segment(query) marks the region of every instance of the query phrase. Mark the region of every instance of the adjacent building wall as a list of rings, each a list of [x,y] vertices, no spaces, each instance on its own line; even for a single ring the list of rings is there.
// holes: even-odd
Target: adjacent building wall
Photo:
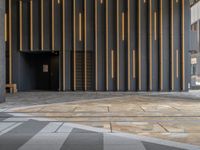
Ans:
[[[0,102],[4,102],[5,98],[4,95],[5,97],[5,39],[4,34],[5,36],[4,31],[5,33],[4,29],[5,25],[4,22],[5,6],[5,2],[4,0],[0,0],[0,19],[1,17],[0,22]]]

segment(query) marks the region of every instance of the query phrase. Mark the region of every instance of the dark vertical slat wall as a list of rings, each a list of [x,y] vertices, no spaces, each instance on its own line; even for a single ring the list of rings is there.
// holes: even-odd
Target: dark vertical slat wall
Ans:
[[[75,0],[75,8],[73,0],[57,0],[43,0],[43,8],[40,0],[32,0],[32,20],[31,17],[30,4],[31,0],[13,0],[11,1],[12,11],[11,17],[12,23],[12,40],[9,40],[12,47],[12,70],[8,73],[12,78],[12,82],[17,84],[19,90],[31,89],[35,86],[31,81],[34,75],[31,75],[31,66],[25,63],[27,58],[21,57],[26,53],[50,52],[58,52],[60,56],[59,70],[60,74],[60,89],[68,91],[71,90],[76,90],[76,75],[74,72],[76,60],[73,59],[74,51],[79,51],[84,53],[83,65],[84,69],[83,78],[87,80],[88,63],[87,65],[88,52],[91,52],[92,60],[92,90],[101,91],[179,91],[188,89],[189,73],[188,65],[189,35],[190,9],[188,0],[87,0]],[[20,9],[22,9],[22,23],[20,25]],[[87,84],[84,80],[83,89],[87,90]],[[31,38],[32,36],[33,48],[31,52]],[[7,50],[9,50],[9,42],[7,42]],[[22,44],[22,49],[20,49],[20,41]],[[31,37],[31,25],[33,31]],[[20,6],[20,1],[22,2],[22,8]],[[65,14],[63,18],[63,8]],[[73,15],[75,11],[76,16]]]

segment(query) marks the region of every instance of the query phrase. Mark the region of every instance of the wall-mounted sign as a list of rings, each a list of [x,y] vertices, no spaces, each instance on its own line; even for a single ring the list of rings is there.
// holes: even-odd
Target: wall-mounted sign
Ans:
[[[197,58],[191,58],[191,64],[197,64]]]
[[[43,67],[43,72],[46,73],[48,72],[48,65],[44,64]]]

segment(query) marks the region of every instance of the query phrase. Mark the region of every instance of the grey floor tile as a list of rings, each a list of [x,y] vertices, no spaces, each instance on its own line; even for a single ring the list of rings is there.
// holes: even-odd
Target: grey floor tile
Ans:
[[[153,143],[143,142],[144,147],[145,145],[146,150],[187,150],[185,149],[181,149],[173,147],[161,145]]]
[[[102,133],[92,132],[85,130],[77,129],[73,129],[72,131],[63,145],[61,149],[62,150],[94,150],[103,150],[103,135]]]
[[[0,137],[0,150],[16,150],[24,144],[37,133],[49,123],[47,122],[42,122],[34,121],[30,120],[32,121],[25,122],[19,126],[18,126],[10,131],[6,133],[1,136]]]

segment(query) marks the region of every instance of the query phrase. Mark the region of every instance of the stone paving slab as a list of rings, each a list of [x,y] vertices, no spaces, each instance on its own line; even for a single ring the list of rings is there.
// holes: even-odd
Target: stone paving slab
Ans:
[[[60,103],[42,105],[11,109],[7,110],[7,112],[23,113],[28,114],[35,117],[44,117],[61,121],[71,122],[95,127],[99,127],[107,129],[112,132],[117,131],[136,134],[141,135],[145,135],[151,137],[157,137],[163,139],[180,142],[192,144],[200,145],[200,101],[194,100],[188,100],[177,98],[173,98],[157,96],[152,96],[137,94],[135,95],[127,95],[118,97],[98,99],[93,100],[64,102]]]

